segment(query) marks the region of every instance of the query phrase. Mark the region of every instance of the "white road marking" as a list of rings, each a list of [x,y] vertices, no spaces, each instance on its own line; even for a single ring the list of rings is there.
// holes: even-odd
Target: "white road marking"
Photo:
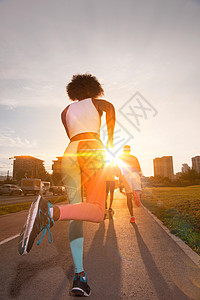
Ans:
[[[15,235],[4,240],[0,242],[0,246],[16,238],[20,236],[20,232],[19,234]]]

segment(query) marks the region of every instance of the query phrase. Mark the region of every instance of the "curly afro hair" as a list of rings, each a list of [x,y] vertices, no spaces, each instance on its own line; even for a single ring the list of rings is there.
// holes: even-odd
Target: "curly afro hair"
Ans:
[[[90,74],[78,74],[73,76],[71,82],[67,85],[66,90],[68,95],[70,99],[74,101],[77,100],[82,100],[88,98],[94,98],[100,96],[104,94],[104,91],[101,85],[95,76],[93,76]]]

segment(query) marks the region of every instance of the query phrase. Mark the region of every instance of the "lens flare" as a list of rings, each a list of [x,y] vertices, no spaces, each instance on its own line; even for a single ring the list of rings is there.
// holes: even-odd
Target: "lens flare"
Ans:
[[[115,156],[114,151],[113,149],[105,149],[106,161],[106,165],[109,165],[113,164],[114,166],[115,162],[115,158],[116,160]]]

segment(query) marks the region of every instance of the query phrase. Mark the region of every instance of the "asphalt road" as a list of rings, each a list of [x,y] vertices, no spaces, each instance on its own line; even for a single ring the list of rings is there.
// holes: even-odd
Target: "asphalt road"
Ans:
[[[1,195],[0,198],[0,206],[7,205],[17,204],[22,203],[31,202],[35,200],[36,196],[34,195],[26,195],[28,196],[20,195],[11,195],[13,196],[7,195]],[[52,193],[48,193],[48,198],[54,198],[59,196],[53,196]]]
[[[165,300],[200,300],[200,269],[166,233],[142,207],[135,208],[136,224],[132,225],[129,222],[129,217],[124,196],[116,191],[113,206],[115,210],[115,215],[107,213],[105,219],[101,224],[85,223],[84,228],[85,241],[84,246],[84,261],[85,269],[88,275],[88,282],[92,290],[91,299],[104,299]],[[48,244],[46,236],[40,246],[34,245],[30,253],[26,256],[20,256],[17,252],[17,238],[4,243],[4,239],[18,233],[26,217],[27,211],[10,215],[0,217],[0,279],[1,283],[0,290],[0,299],[22,299],[27,300],[44,299],[74,299],[69,294],[73,277],[73,265],[69,248],[68,231],[68,221],[57,222],[52,229],[54,240],[53,244]]]

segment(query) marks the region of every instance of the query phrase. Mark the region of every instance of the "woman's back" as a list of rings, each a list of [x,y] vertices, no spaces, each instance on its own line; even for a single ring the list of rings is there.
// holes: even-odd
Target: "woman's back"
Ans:
[[[100,117],[98,112],[93,103],[91,98],[89,98],[70,104],[67,110],[65,118],[66,126],[67,126],[70,138],[78,134],[86,132],[94,132],[99,134],[100,128]]]

